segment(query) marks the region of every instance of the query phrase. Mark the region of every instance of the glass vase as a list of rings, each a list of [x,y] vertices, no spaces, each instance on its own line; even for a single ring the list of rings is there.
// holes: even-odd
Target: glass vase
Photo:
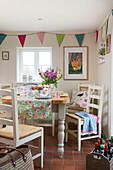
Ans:
[[[54,84],[50,84],[51,89],[50,92],[50,96],[53,97],[55,96],[55,85]]]

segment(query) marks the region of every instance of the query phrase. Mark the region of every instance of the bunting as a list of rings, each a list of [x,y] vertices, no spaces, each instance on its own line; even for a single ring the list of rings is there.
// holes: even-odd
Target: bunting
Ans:
[[[96,44],[98,40],[98,31],[96,31]]]
[[[42,44],[43,44],[45,33],[50,34],[54,34],[56,35],[59,47],[60,47],[61,44],[64,38],[65,34],[59,34],[52,33],[48,32],[41,32],[37,33],[29,33],[25,35],[20,35],[14,34],[16,35],[12,34],[13,35],[9,34],[11,35],[0,33],[0,46],[4,40],[6,36],[18,36],[18,38],[23,48],[25,42],[26,36],[31,35],[37,34],[38,37],[41,43]],[[66,34],[67,35],[75,35],[75,36],[77,39],[79,46],[81,46],[84,38],[84,35],[87,34],[96,33],[96,44],[98,39],[98,34],[100,30],[100,41],[102,41],[103,26],[104,27],[105,25],[105,36],[107,36],[108,28],[108,24],[110,15],[112,15],[113,17],[113,9],[112,9],[106,21],[99,30],[92,32],[88,32],[84,34]]]
[[[26,38],[26,35],[18,35],[18,37],[23,48],[24,44]]]
[[[85,34],[75,34],[76,37],[79,44],[79,46],[81,46],[83,41],[84,35]]]
[[[108,17],[105,23],[105,38],[107,36],[108,26]]]
[[[64,38],[64,34],[56,34],[57,40],[60,48],[60,46]]]
[[[101,43],[102,38],[103,26],[100,30],[100,41]]]
[[[43,43],[45,33],[43,32],[39,33],[37,33],[37,35],[41,43],[42,45]]]
[[[6,34],[2,34],[1,32],[0,37],[0,46],[7,35]]]

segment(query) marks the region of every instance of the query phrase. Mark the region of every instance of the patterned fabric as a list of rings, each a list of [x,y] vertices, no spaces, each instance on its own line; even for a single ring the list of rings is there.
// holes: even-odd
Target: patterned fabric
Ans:
[[[74,113],[77,115],[83,118],[84,118],[83,130],[82,128],[81,133],[82,135],[93,134],[97,134],[97,126],[99,118],[98,116],[85,112],[81,112],[77,113]]]
[[[87,106],[88,92],[84,91],[79,91],[79,92],[75,90],[73,90],[72,94],[71,105],[70,103],[71,106],[80,107],[86,108]]]
[[[20,97],[18,100],[18,112],[19,118],[29,118],[38,119],[51,118],[51,111],[52,103],[52,99],[36,99],[29,97]]]

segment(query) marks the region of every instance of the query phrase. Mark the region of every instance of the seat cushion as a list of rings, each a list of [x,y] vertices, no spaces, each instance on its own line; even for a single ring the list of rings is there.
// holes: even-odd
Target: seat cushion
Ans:
[[[31,126],[32,125],[19,124],[19,139],[21,139],[28,136],[40,131],[41,131],[41,127]],[[13,126],[7,126],[7,127],[0,129],[0,137],[8,138],[9,139],[13,139],[14,138],[13,133]]]
[[[80,91],[74,90],[73,89],[71,102],[70,106],[77,107],[79,107],[86,108],[87,106],[88,92],[84,91]]]

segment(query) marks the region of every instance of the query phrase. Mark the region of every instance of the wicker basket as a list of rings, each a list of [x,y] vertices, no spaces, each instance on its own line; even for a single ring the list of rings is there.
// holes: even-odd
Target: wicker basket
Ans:
[[[10,148],[3,146],[2,148],[0,145],[0,149],[7,149],[10,151],[6,152],[1,152],[0,155],[0,170],[34,170],[34,168],[31,152],[28,146],[26,145],[22,145],[16,148]]]

